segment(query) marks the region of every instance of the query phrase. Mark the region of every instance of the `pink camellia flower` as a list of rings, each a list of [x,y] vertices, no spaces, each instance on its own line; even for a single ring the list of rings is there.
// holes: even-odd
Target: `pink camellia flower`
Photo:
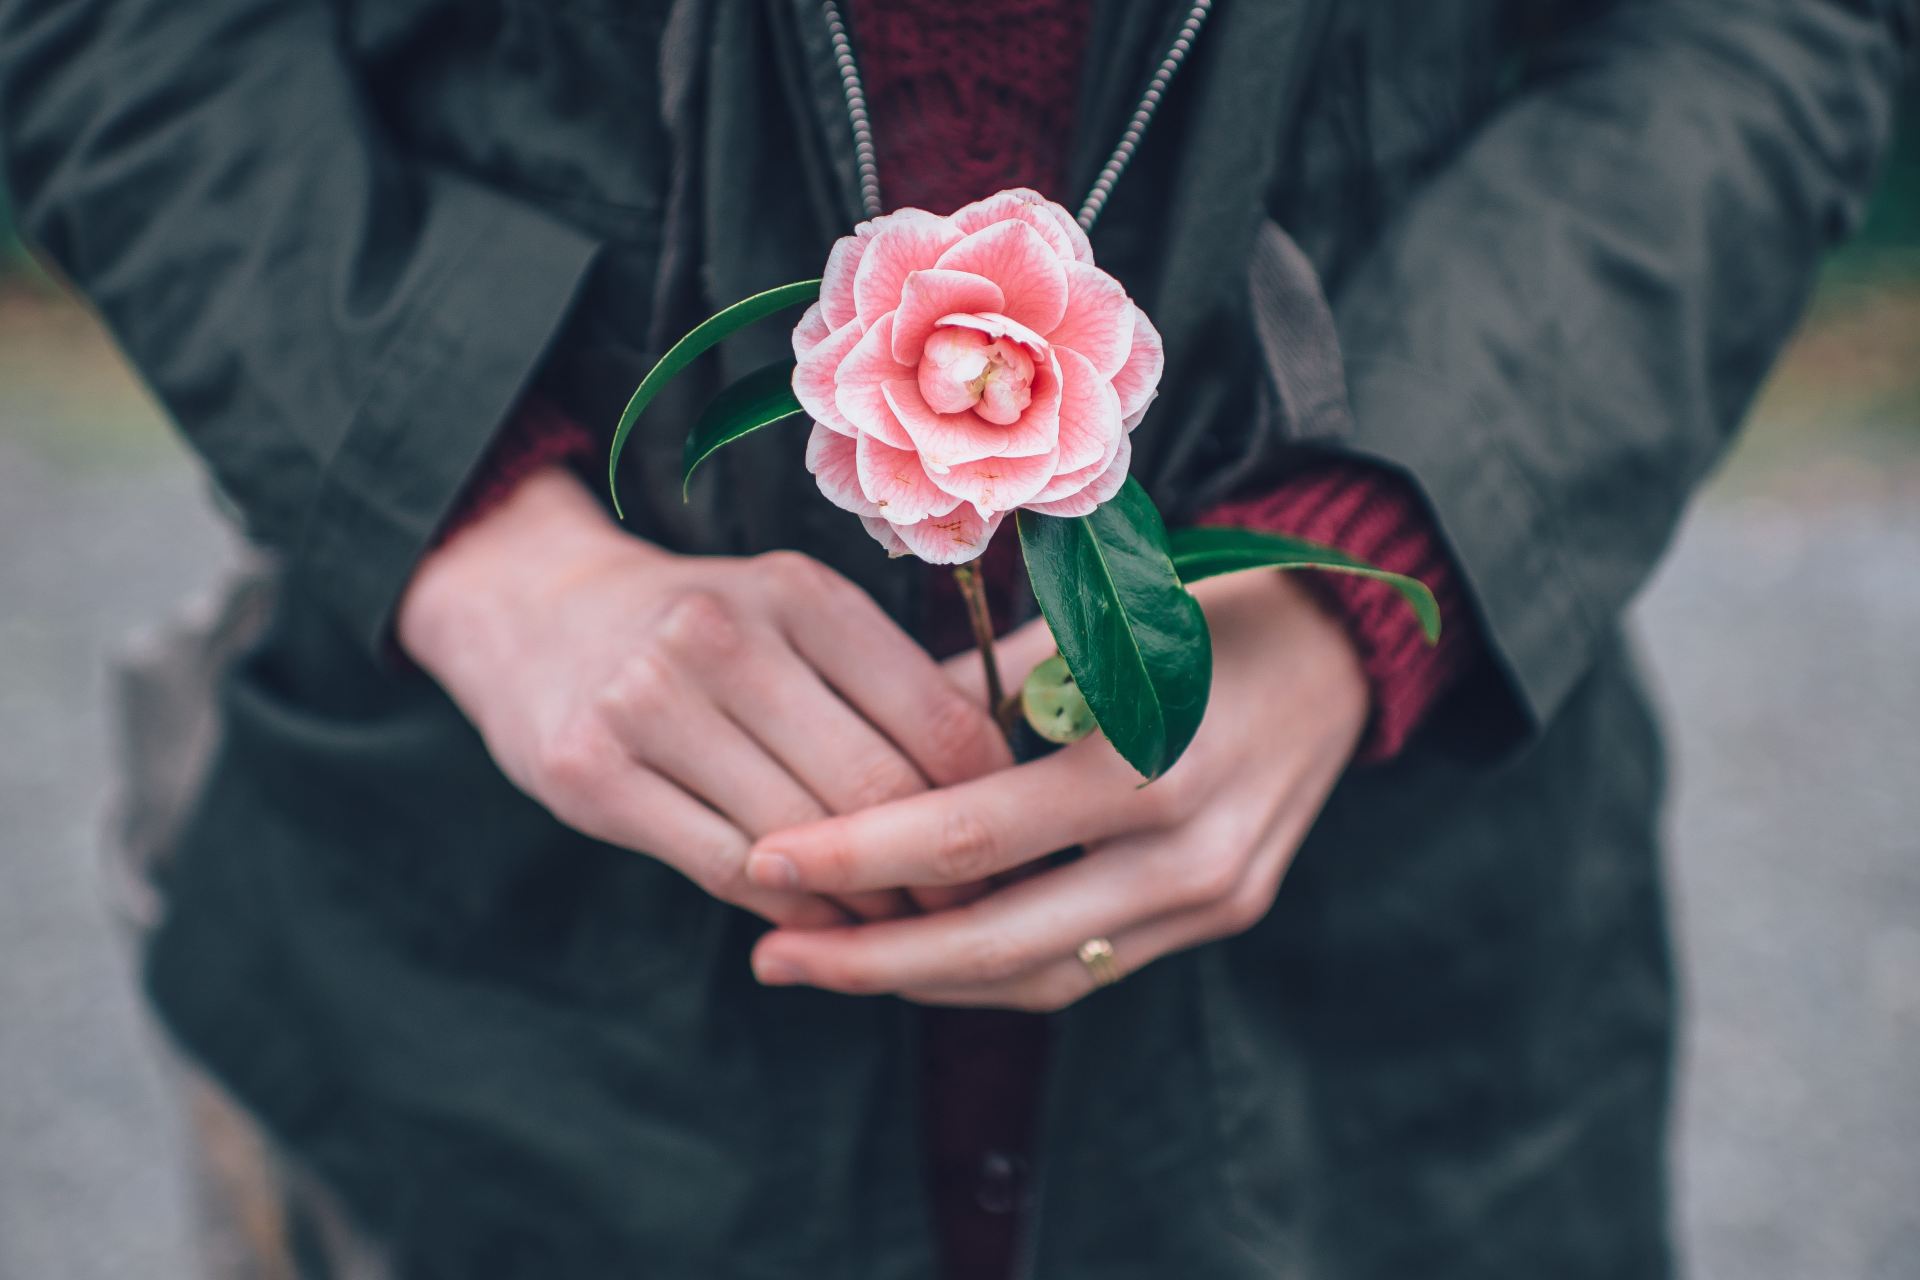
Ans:
[[[826,263],[820,295],[793,332],[795,396],[815,422],[805,462],[829,501],[857,515],[889,552],[947,565],[970,561],[982,552],[1007,512],[1020,507],[1061,517],[1085,515],[1118,492],[1128,472],[1130,433],[1154,396],[1164,363],[1161,337],[1117,281],[1094,265],[1087,237],[1066,210],[1029,189],[1014,188],[942,217],[910,207],[865,222],[835,244]]]

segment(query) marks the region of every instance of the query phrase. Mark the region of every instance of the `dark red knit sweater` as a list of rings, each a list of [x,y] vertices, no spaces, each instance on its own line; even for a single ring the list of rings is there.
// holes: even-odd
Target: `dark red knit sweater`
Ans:
[[[959,8],[937,0],[852,0],[850,17],[874,126],[882,192],[890,208],[912,205],[944,212],[1008,186],[1032,186],[1073,207],[1078,194],[1060,189],[1088,20],[1088,0],[975,0]],[[1385,586],[1350,576],[1310,575],[1311,586],[1344,623],[1358,650],[1372,691],[1372,716],[1359,759],[1378,762],[1395,755],[1478,649],[1472,621],[1452,565],[1416,492],[1391,472],[1359,462],[1325,460],[1268,492],[1213,509],[1203,522],[1248,525],[1316,540],[1425,581],[1439,599],[1445,631],[1439,646],[1426,646],[1411,611]],[[930,1204],[946,1280],[1002,1280],[1008,1274],[1027,1215],[1037,1094],[1046,1059],[1046,1020],[1003,1011],[927,1011],[922,1016],[922,1094]],[[535,399],[502,434],[450,530],[494,504],[522,477],[555,460],[598,463],[599,441]],[[936,652],[956,652],[970,643],[970,633],[949,573],[935,572],[930,580],[927,639]],[[1014,540],[1003,536],[991,545],[981,565],[994,598],[1006,601],[1018,582]],[[1019,40],[980,40],[982,31],[1020,31]]]

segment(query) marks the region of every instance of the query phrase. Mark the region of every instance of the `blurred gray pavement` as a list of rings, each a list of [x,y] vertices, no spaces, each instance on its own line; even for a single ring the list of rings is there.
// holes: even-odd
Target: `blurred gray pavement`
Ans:
[[[1795,463],[1789,496],[1724,480],[1696,513],[1640,612],[1674,743],[1673,869],[1691,1016],[1680,1150],[1682,1223],[1695,1274],[1707,1280],[1914,1280],[1920,1272],[1920,434],[1909,429],[1896,460],[1829,486]],[[124,955],[103,902],[97,854],[108,763],[103,663],[124,634],[214,578],[226,551],[191,467],[133,399],[110,399],[113,429],[81,446],[71,404],[36,401],[0,368],[0,1280],[118,1280],[191,1276],[177,1128],[155,1068]]]
[[[1920,501],[1809,510],[1763,501],[1710,504],[1697,513],[1642,606],[1645,638],[1662,688],[1676,776],[1670,860],[1692,1019],[1681,1115],[1682,1216],[1700,1276],[1715,1280],[1913,1280],[1920,1277]]]
[[[176,1160],[176,1126],[151,1058],[122,940],[106,909],[99,851],[109,752],[104,698],[106,656],[124,634],[208,579],[224,544],[207,515],[197,482],[182,461],[168,457],[135,468],[73,469],[26,448],[0,419],[0,1280],[155,1280],[195,1274],[187,1261],[182,1167]]]

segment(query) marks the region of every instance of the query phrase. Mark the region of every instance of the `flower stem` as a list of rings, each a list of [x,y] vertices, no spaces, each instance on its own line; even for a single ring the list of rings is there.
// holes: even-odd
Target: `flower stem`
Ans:
[[[976,643],[981,655],[987,691],[987,708],[1004,732],[1010,730],[1013,704],[1006,696],[996,655],[994,631],[985,586],[978,571],[971,563],[954,566],[954,577],[965,605]]]

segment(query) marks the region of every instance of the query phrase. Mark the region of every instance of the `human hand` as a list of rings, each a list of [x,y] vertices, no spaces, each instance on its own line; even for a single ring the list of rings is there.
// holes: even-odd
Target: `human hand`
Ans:
[[[1085,856],[1024,878],[964,905],[914,918],[809,931],[776,929],[758,941],[752,961],[763,983],[810,985],[848,993],[893,992],[923,1003],[1053,1010],[1079,1000],[1095,985],[1076,952],[1089,938],[1108,938],[1122,972],[1137,969],[1164,955],[1244,931],[1266,915],[1294,853],[1359,743],[1369,712],[1369,692],[1357,653],[1343,629],[1292,576],[1246,572],[1197,584],[1214,640],[1214,688],[1205,719],[1185,756],[1167,775],[1147,786],[1097,734],[1041,760],[856,813],[772,833],[757,842],[747,872],[756,886],[788,892],[839,893],[976,881],[1078,845]],[[1043,624],[1035,623],[1003,642],[1010,670],[1023,671],[1052,651]]]
[[[911,910],[910,901],[891,884],[825,895],[752,885],[743,874],[750,841],[771,832],[862,809],[1005,767],[1011,758],[994,722],[861,589],[798,552],[743,558],[680,556],[653,546],[615,527],[572,474],[551,467],[522,481],[508,498],[424,559],[399,607],[396,636],[405,652],[440,683],[478,729],[503,773],[564,823],[591,836],[657,857],[720,898],[789,928],[814,927]]]

